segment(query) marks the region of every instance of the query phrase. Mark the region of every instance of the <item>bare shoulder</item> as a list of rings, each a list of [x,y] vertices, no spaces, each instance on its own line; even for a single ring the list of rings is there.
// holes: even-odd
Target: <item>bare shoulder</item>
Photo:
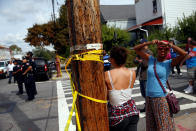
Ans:
[[[133,69],[129,70],[132,72],[132,77],[135,77],[136,75],[136,71]]]

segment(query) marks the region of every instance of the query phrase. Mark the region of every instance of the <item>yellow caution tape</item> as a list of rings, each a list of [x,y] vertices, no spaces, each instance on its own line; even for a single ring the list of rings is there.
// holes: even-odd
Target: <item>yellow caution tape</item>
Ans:
[[[66,126],[64,131],[68,131],[71,120],[75,106],[76,101],[77,97],[77,93],[76,91],[73,95],[73,102],[71,110],[68,118]]]
[[[84,95],[76,91],[78,95],[92,101],[99,103],[107,103],[107,101],[105,100],[101,100],[97,99],[87,96]]]
[[[73,60],[88,61],[86,60],[103,62],[102,57],[102,50],[94,50],[92,51],[91,51],[79,54],[73,55],[72,56],[67,62],[65,66],[65,70],[68,75],[69,75],[71,82],[72,93],[73,97],[73,101],[71,110],[66,124],[65,129],[64,131],[68,131],[69,129],[69,127],[73,113],[74,109],[75,110],[77,126],[78,127],[78,131],[81,131],[81,125],[80,123],[77,109],[76,104],[77,97],[78,95],[92,101],[105,104],[108,102],[105,100],[101,100],[97,99],[84,95],[80,93],[75,90],[75,86],[71,78],[71,73],[68,72],[67,68],[68,66],[71,62]]]
[[[72,60],[87,61],[87,60],[90,61],[98,61],[103,63],[103,50],[94,50],[92,51],[91,51],[79,54],[72,55]]]
[[[66,60],[66,58],[61,56],[58,57],[65,60]]]

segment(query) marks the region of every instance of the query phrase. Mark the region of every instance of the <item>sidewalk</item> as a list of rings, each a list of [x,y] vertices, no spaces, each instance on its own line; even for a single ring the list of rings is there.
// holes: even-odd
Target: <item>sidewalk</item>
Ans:
[[[61,80],[66,79],[66,80],[70,79],[69,76],[65,71],[66,70],[62,70],[62,76],[61,77],[57,77],[57,73],[56,72],[53,74],[51,79],[54,80]]]
[[[185,114],[181,116],[175,118],[176,131],[196,131],[196,113],[192,113],[190,114]]]

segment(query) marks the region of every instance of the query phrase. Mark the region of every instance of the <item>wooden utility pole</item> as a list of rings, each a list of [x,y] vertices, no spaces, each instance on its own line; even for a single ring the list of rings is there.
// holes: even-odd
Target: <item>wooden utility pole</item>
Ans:
[[[101,30],[100,15],[99,0],[67,0],[66,2],[68,10],[68,20],[70,32],[71,47],[73,47],[73,51],[72,54],[77,54],[89,51],[89,50],[83,47],[88,44],[97,43],[101,43]],[[104,70],[103,63],[95,61],[72,61],[72,75],[74,83],[78,92],[84,95],[94,98],[102,100],[107,100],[107,90],[105,86],[104,75]],[[92,101],[82,97],[78,96],[76,104],[77,104],[77,108],[79,115],[82,131],[109,131],[109,124],[108,117],[107,104],[103,104]],[[77,46],[80,46],[84,48],[77,49]]]

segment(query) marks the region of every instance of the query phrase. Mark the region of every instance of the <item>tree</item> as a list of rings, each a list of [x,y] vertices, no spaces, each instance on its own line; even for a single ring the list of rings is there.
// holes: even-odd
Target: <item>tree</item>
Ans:
[[[196,11],[194,12],[193,12],[191,16],[185,17],[185,16],[181,19],[178,20],[178,23],[176,27],[175,27],[177,31],[177,32],[176,36],[178,40],[183,41],[187,41],[188,36],[189,37],[192,37],[195,41],[196,39]]]
[[[184,16],[183,18],[178,20],[178,22],[176,26],[172,28],[166,27],[160,30],[161,29],[157,29],[150,31],[150,36],[149,34],[148,40],[158,39],[161,40],[169,40],[169,38],[173,38],[177,39],[177,40],[182,42],[186,42],[188,37],[193,37],[191,38],[196,39],[196,10],[191,16],[187,17]]]
[[[108,51],[114,46],[122,45],[127,44],[128,44],[129,40],[130,42],[131,36],[127,31],[119,29],[120,28],[109,27],[106,25],[102,25],[102,41],[104,45],[104,49],[107,51]]]
[[[14,54],[18,54],[22,52],[22,49],[16,45],[14,44],[9,47],[9,48],[13,53]]]
[[[34,55],[34,57],[43,57],[48,60],[55,59],[55,55],[56,57],[55,53],[44,48],[39,47],[35,47],[37,48],[33,49],[33,51],[32,51]]]
[[[55,22],[53,21],[49,21],[48,23],[42,24],[34,24],[33,27],[29,28],[28,29],[28,33],[25,39],[24,38],[25,42],[29,42],[29,44],[36,47],[38,46],[45,47],[43,46],[54,45],[56,52],[56,53],[60,55],[65,57],[69,56],[69,34],[68,30],[67,13],[67,9],[65,5],[62,5],[60,9],[59,16],[60,16]]]

